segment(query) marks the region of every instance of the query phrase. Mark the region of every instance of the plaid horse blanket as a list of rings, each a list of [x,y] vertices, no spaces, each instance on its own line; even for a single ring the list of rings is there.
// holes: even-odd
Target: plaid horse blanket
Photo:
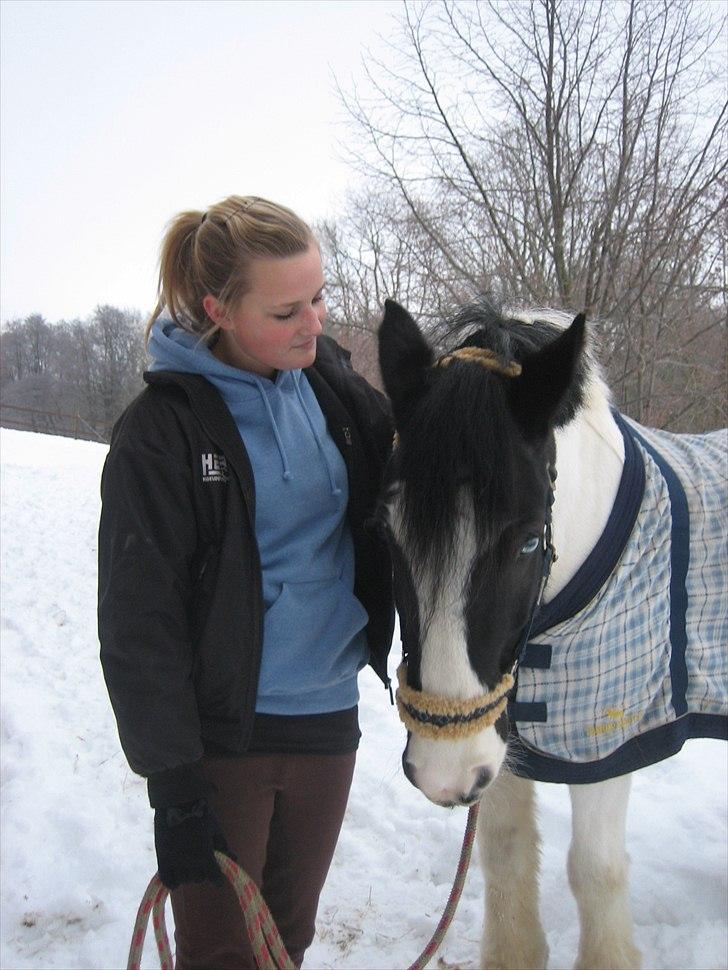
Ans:
[[[625,466],[609,523],[590,556],[566,588],[540,610],[519,665],[515,695],[509,707],[513,741],[510,771],[538,780],[570,783],[590,783],[630,772],[676,753],[689,737],[728,738],[728,429],[704,435],[676,435],[645,428],[615,413],[625,444]]]

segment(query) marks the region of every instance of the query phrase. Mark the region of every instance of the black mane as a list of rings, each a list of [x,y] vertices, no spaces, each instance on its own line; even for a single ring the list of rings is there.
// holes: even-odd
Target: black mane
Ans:
[[[538,351],[558,337],[563,330],[554,323],[537,317],[530,323],[513,316],[505,316],[502,309],[490,297],[482,296],[462,307],[444,327],[444,341],[450,349],[467,346],[474,346],[493,350],[505,364],[509,361],[521,363],[527,355]],[[557,411],[554,423],[557,428],[570,422],[583,405],[586,376],[586,361],[582,359],[574,380]]]

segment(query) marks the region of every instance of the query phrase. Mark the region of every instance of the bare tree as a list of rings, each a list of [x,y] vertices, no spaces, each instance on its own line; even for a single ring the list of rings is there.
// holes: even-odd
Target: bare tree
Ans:
[[[104,305],[96,308],[91,331],[96,337],[96,361],[95,388],[104,425],[109,435],[112,427],[121,410],[139,386],[139,378],[143,368],[144,350],[140,337],[141,321],[138,314],[131,314],[111,306]]]
[[[725,357],[720,353],[701,357],[700,348],[725,346],[724,258],[726,183],[725,19],[721,7],[678,0],[546,0],[443,3],[407,3],[386,59],[366,61],[366,91],[341,92],[357,136],[351,159],[366,176],[371,195],[397,199],[398,226],[407,225],[399,213],[403,205],[421,253],[431,249],[429,284],[436,305],[459,289],[487,290],[511,300],[581,309],[602,320],[602,339],[611,382],[622,405],[639,420],[673,426],[724,422]]]
[[[19,380],[34,375],[40,375],[48,371],[53,351],[53,329],[40,314],[32,314],[23,320],[16,319],[8,323],[2,335],[2,349],[3,363],[6,379]]]
[[[356,369],[376,384],[379,380],[376,343],[376,332],[381,319],[384,300],[389,296],[396,296],[426,323],[441,318],[447,307],[466,295],[466,290],[449,269],[440,249],[436,247],[402,200],[390,190],[386,192],[363,191],[350,194],[346,210],[338,219],[321,223],[315,229],[323,250],[327,283],[328,331],[350,349]]]

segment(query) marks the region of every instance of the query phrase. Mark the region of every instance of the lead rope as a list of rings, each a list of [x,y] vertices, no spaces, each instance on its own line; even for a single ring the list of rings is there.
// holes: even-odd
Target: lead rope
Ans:
[[[255,883],[241,868],[226,855],[216,851],[217,862],[235,891],[242,910],[254,956],[260,970],[295,970],[295,966],[285,948],[272,916]],[[156,873],[150,881],[139,908],[134,928],[127,966],[127,970],[140,970],[143,946],[151,913],[155,937],[162,970],[175,970],[165,923],[165,907],[168,891]],[[428,944],[408,970],[423,970],[437,951],[452,921],[462,892],[474,842],[479,808],[479,802],[470,807],[459,861],[452,889],[442,916]]]
[[[463,889],[465,878],[468,868],[475,836],[480,803],[476,802],[469,809],[465,833],[459,861],[453,885],[445,909],[436,929],[426,947],[408,970],[422,970],[430,961],[440,946],[454,916]]]

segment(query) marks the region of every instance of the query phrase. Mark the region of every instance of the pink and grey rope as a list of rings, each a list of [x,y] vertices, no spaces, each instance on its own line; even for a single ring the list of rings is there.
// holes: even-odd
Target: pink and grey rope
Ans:
[[[226,855],[216,851],[217,862],[235,891],[242,910],[254,955],[260,970],[294,970],[294,965],[284,946],[269,910],[253,880],[234,862]],[[140,970],[141,957],[149,919],[151,913],[156,942],[162,970],[175,970],[165,923],[164,909],[168,892],[156,873],[150,881],[139,908],[132,938],[127,970]]]
[[[262,970],[294,970],[294,965],[284,946],[277,928],[268,908],[253,880],[232,859],[218,852],[216,857],[221,869],[235,890],[245,921],[248,934],[258,967]],[[175,970],[166,927],[164,910],[168,891],[156,874],[152,878],[142,899],[135,923],[127,966],[127,970],[140,970],[142,953],[149,919],[151,915],[162,970]],[[471,855],[476,830],[479,802],[470,807],[462,848],[454,882],[443,914],[428,944],[408,970],[423,970],[440,946],[455,913],[462,891]]]

